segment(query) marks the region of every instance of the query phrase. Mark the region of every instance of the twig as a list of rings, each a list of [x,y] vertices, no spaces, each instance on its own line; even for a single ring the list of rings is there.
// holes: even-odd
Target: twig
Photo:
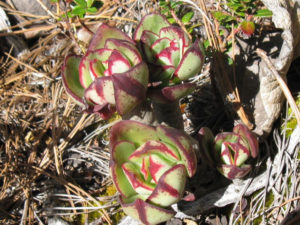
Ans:
[[[286,201],[279,205],[274,208],[267,216],[268,217],[270,217],[273,213],[274,215],[274,211],[277,209],[279,209],[289,203],[295,201],[300,200],[300,196],[296,196],[298,197],[295,197]]]
[[[45,73],[39,71],[33,67],[27,64],[22,62],[16,58],[5,52],[4,54],[13,60],[29,69],[39,74],[40,74],[51,81],[53,81],[53,79],[48,77]]]
[[[57,20],[60,18],[58,17],[51,12],[44,3],[40,0],[36,0],[45,11],[52,17]]]
[[[280,75],[277,71],[273,64],[269,58],[266,54],[262,49],[257,49],[256,52],[263,60],[271,71],[275,77],[281,88],[292,110],[295,115],[299,128],[300,126],[300,112],[298,107],[294,100],[294,99],[287,85]]]

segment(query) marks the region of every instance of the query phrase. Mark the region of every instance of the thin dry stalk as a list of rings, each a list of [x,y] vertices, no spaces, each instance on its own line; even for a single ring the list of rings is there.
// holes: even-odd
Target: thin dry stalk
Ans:
[[[60,19],[59,18],[59,17],[53,14],[41,0],[36,0],[40,5],[50,16],[56,20]]]

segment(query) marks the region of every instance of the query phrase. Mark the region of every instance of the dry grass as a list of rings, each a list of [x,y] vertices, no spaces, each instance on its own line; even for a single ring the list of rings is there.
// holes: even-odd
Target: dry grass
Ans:
[[[39,16],[17,11],[8,4],[0,2],[0,6],[9,14],[16,15],[24,18],[24,22],[10,27],[12,32],[0,32],[0,37],[35,32],[41,33],[36,43],[17,57],[12,55],[12,51],[4,52],[0,59],[0,72],[1,76],[0,87],[0,180],[1,187],[0,194],[0,224],[47,224],[47,218],[55,215],[59,215],[72,222],[86,220],[97,210],[98,223],[115,224],[115,216],[120,211],[116,198],[117,194],[113,191],[108,191],[112,183],[109,177],[108,170],[109,153],[106,138],[107,129],[113,124],[113,120],[108,122],[103,121],[96,116],[83,113],[66,94],[62,86],[60,70],[65,56],[71,53],[82,54],[88,45],[77,40],[77,30],[102,21],[126,30],[131,36],[132,29],[145,13],[157,11],[159,6],[157,1],[145,0],[105,0],[103,6],[96,15],[90,15],[81,20],[75,19],[68,19],[57,20],[64,13],[64,9],[60,8],[55,12],[49,10],[38,0],[47,13],[47,16]],[[203,20],[207,33],[207,37],[215,48],[220,50],[221,44],[211,24],[206,18],[210,18],[209,11],[205,6],[205,2],[201,0],[197,2],[183,1],[186,6],[195,9],[197,18]],[[295,195],[285,194],[277,206],[293,199]],[[238,91],[232,89],[229,84],[227,93],[233,93],[235,102],[239,102]],[[263,192],[256,197],[261,201],[266,201],[267,192]],[[271,212],[265,207],[258,207],[254,210],[265,210]],[[247,123],[247,118],[243,117],[243,111],[237,111]],[[268,205],[269,209],[274,209],[273,205]],[[255,214],[255,219],[261,214]]]

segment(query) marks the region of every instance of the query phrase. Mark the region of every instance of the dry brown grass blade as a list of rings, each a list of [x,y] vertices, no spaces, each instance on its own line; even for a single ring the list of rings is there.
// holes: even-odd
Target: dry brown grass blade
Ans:
[[[266,54],[262,49],[257,49],[256,52],[265,62],[269,68],[272,72],[280,86],[290,106],[292,110],[295,115],[299,128],[300,126],[300,112],[298,107],[286,83],[277,71],[275,67],[269,58]]]
[[[59,19],[59,17],[53,14],[41,0],[36,0],[45,11],[53,18],[57,20]]]

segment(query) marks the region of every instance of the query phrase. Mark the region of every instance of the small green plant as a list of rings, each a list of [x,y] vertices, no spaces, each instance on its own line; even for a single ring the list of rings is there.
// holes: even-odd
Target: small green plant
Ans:
[[[95,113],[99,115],[104,119],[109,119],[116,112],[123,115],[129,112],[145,99],[149,76],[147,64],[143,60],[134,42],[129,36],[118,29],[102,24],[98,29],[95,35],[90,43],[86,55],[82,56],[72,54],[66,57],[62,69],[62,80],[66,91],[77,103],[85,108],[86,112]]]
[[[158,224],[167,221],[173,217],[175,212],[170,206],[182,199],[184,191],[187,177],[191,177],[196,173],[197,161],[193,146],[194,144],[192,138],[182,131],[173,128],[160,125],[156,127],[149,126],[139,122],[130,120],[123,120],[112,126],[110,133],[110,150],[111,154],[110,163],[110,172],[115,185],[120,194],[119,200],[125,213],[147,225],[154,224]]]
[[[83,18],[84,18],[86,14],[93,14],[97,12],[102,6],[103,4],[101,1],[97,0],[67,0],[67,3],[69,3],[72,9],[70,10],[72,11],[67,12],[67,16],[71,18],[78,16],[78,17]],[[50,0],[52,4],[53,3],[57,3],[60,1],[58,0]],[[66,15],[63,15],[63,17],[66,17]]]
[[[254,33],[255,29],[255,23],[253,22],[253,18],[270,17],[272,16],[272,12],[267,9],[258,9],[259,1],[255,0],[228,0],[224,8],[228,7],[230,12],[217,11],[212,14],[220,24],[226,28],[231,29],[232,23],[236,29],[236,32],[241,31],[246,35],[250,36]]]
[[[259,152],[258,142],[256,137],[244,124],[239,124],[234,127],[232,132],[223,132],[216,135],[215,137],[210,129],[206,127],[202,127],[199,132],[199,138],[200,150],[202,154],[203,159],[213,168],[217,168],[219,172],[227,178],[232,180],[241,178],[248,174],[251,171],[252,167],[248,162],[248,159],[252,158],[256,158]]]
[[[90,14],[96,13],[98,10],[103,4],[101,1],[89,0],[75,0],[71,2],[72,11],[68,12],[68,17],[73,17],[78,16],[81,18],[82,18],[87,14],[89,13]]]
[[[198,38],[193,43],[184,31],[180,27],[172,25],[164,16],[157,14],[149,14],[144,17],[138,25],[133,38],[139,45],[145,61],[148,63],[151,75],[150,80],[152,82],[157,82],[161,85],[151,88],[152,94],[149,94],[152,100],[155,100],[159,102],[172,102],[181,98],[195,90],[195,84],[186,81],[199,73],[202,67],[204,60],[204,50],[202,44]]]

